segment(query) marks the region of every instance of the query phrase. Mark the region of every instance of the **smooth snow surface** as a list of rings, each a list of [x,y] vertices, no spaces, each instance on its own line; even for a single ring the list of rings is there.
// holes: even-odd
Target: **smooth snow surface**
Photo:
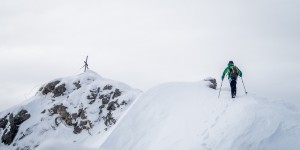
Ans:
[[[100,148],[102,150],[276,150],[300,150],[300,117],[295,108],[283,103],[257,97],[253,95],[246,95],[239,93],[236,99],[231,99],[228,90],[223,91],[220,99],[217,98],[218,90],[214,90],[207,87],[207,82],[202,81],[195,83],[168,83],[154,88],[143,94],[132,107],[127,114]]]

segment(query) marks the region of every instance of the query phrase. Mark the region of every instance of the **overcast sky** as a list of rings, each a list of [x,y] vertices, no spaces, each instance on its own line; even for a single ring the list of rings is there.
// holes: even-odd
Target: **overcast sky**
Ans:
[[[90,68],[104,77],[124,82],[131,86],[145,91],[152,87],[165,82],[176,81],[198,81],[207,76],[216,77],[220,83],[220,77],[230,59],[244,72],[244,79],[248,92],[262,96],[295,101],[300,100],[299,88],[300,72],[300,0],[253,0],[249,1],[241,0],[128,0],[90,0],[86,1],[70,0],[12,0],[0,0],[0,7],[0,110],[4,110],[29,98],[44,83],[56,78],[75,75],[82,72],[83,61],[88,54]],[[229,86],[226,80],[224,87]]]

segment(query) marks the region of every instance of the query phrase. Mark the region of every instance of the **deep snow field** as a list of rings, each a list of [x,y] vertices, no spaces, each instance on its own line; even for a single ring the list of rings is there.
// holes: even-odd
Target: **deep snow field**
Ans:
[[[143,94],[137,101],[133,107],[101,147],[101,150],[180,150],[276,150],[300,150],[300,116],[296,109],[286,104],[254,96],[256,95],[245,95],[241,88],[236,99],[231,99],[229,89],[224,88],[220,98],[217,97],[219,91],[211,89],[207,87],[207,82],[203,81],[192,83],[167,83],[156,87]]]

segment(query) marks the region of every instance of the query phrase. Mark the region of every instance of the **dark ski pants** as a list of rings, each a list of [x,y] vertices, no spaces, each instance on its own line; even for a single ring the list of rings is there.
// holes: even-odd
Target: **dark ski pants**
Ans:
[[[236,87],[237,81],[233,79],[230,80],[231,92],[232,97],[233,99],[236,95]]]

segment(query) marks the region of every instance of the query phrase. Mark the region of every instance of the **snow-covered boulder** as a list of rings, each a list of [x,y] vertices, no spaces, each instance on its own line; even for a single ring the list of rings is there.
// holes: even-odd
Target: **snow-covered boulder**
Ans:
[[[208,86],[213,89],[216,89],[217,87],[217,82],[215,78],[209,77],[203,80],[206,81],[210,81],[206,83],[208,84]]]

